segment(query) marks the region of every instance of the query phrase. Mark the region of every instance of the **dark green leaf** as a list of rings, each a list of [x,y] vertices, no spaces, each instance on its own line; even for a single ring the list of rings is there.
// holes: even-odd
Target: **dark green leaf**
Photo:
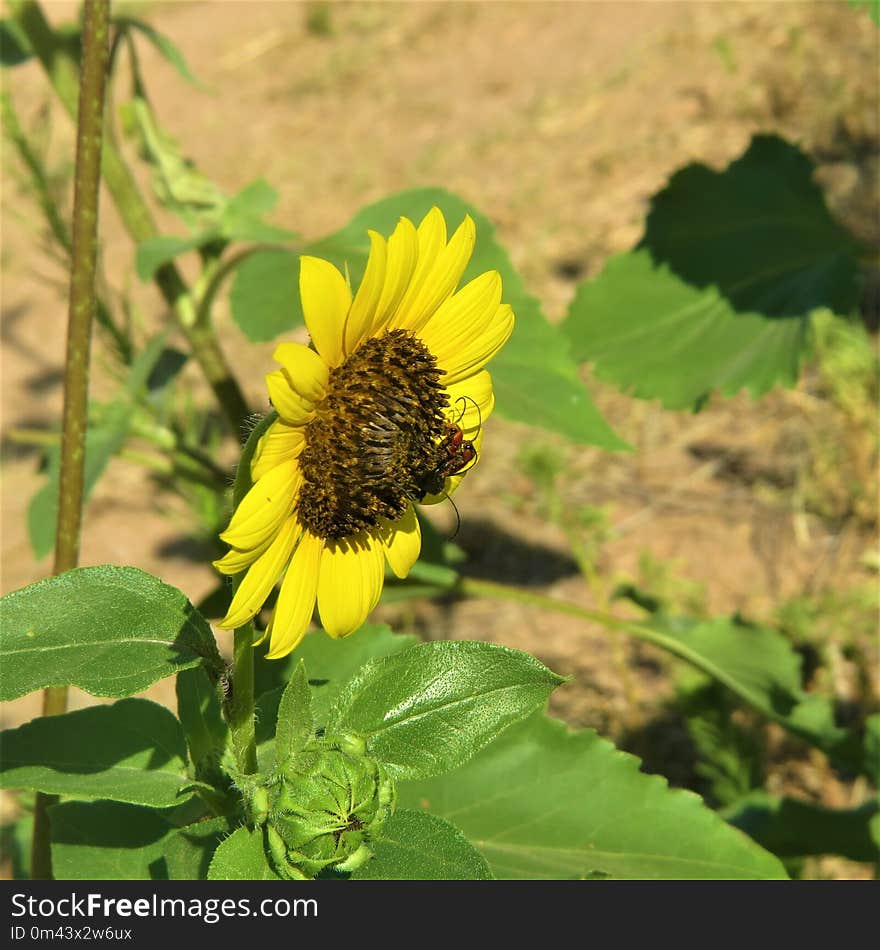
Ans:
[[[304,661],[300,659],[282,695],[278,709],[275,748],[276,760],[280,768],[293,755],[300,751],[314,735],[314,727],[309,684],[306,675]]]
[[[499,645],[467,641],[425,643],[392,656],[367,663],[337,697],[327,723],[327,733],[354,731],[366,738],[367,751],[381,761],[395,777],[425,777],[447,771],[464,762],[510,724],[520,720],[544,704],[554,688],[564,681],[531,656]]]
[[[724,813],[726,820],[745,832],[762,846],[780,857],[786,858],[828,854],[839,855],[853,861],[876,862],[880,859],[880,850],[872,839],[870,824],[878,812],[878,804],[875,800],[855,809],[834,810],[789,798],[781,798],[757,792]]]
[[[780,862],[707,809],[693,792],[669,790],[665,779],[640,772],[638,759],[619,751],[591,731],[570,732],[563,724],[539,714],[511,728],[467,764],[451,774],[399,787],[402,806],[423,808],[454,823],[487,859],[496,878],[573,879],[600,876],[632,879],[785,878]]]
[[[168,876],[163,853],[166,838],[175,831],[161,814],[147,808],[107,801],[89,802],[66,802],[50,808],[53,874],[58,880],[164,880]]]
[[[865,724],[864,749],[863,757],[865,768],[865,773],[879,792],[880,790],[880,713],[875,713],[867,718]]]
[[[0,699],[9,700],[47,686],[75,685],[96,696],[121,697],[143,690],[157,680],[202,663],[215,670],[225,669],[209,626],[180,591],[133,567],[104,566],[79,568],[8,594],[0,601]]]
[[[373,859],[353,873],[351,877],[358,880],[483,880],[493,878],[487,862],[457,828],[442,819],[422,812],[402,809],[396,812],[383,828],[382,837],[375,843]]]
[[[248,257],[237,267],[230,294],[230,305],[234,320],[249,339],[254,342],[262,342],[274,339],[283,333],[302,323],[302,313],[299,305],[298,279],[299,265],[297,256],[290,252],[278,250],[257,253]]]
[[[221,843],[215,852],[208,871],[208,880],[273,880],[279,879],[268,863],[264,849],[262,832],[240,827]]]
[[[220,751],[224,748],[228,731],[222,712],[217,688],[211,681],[202,667],[195,667],[179,672],[176,681],[176,689],[179,717],[183,727],[192,760],[197,767],[210,767],[218,762]]]
[[[30,59],[33,54],[29,41],[16,20],[8,19],[1,19],[0,24],[0,64],[4,67],[14,67]]]
[[[194,86],[203,90],[206,88],[192,73],[181,51],[170,39],[142,20],[127,16],[115,16],[114,23],[121,28],[140,32],[177,71],[186,80]]]
[[[580,285],[564,325],[579,360],[595,362],[595,373],[644,398],[660,398],[670,409],[698,406],[713,389],[729,395],[745,387],[758,396],[777,383],[793,385],[806,344],[809,312],[822,306],[846,315],[858,301],[857,244],[830,216],[821,192],[812,179],[813,165],[796,147],[774,136],[756,136],[745,154],[721,173],[694,163],[676,173],[666,188],[655,196],[640,250],[613,258],[599,277]]]
[[[229,835],[232,830],[229,818],[219,817],[198,822],[178,829],[165,839],[164,854],[168,878],[172,880],[207,880],[208,870],[213,854],[219,843]]]
[[[0,788],[28,788],[50,793],[104,799],[162,808],[180,804],[182,787],[191,783],[186,767],[187,752],[180,722],[165,708],[145,699],[126,699],[108,706],[96,706],[56,716],[42,717],[2,733],[2,762],[0,766]]]

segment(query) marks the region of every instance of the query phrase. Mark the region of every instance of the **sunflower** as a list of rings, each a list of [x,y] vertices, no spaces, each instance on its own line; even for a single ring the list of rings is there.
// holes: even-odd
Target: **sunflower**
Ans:
[[[298,645],[310,622],[316,601],[323,629],[334,639],[354,633],[375,606],[383,588],[386,561],[397,578],[405,578],[420,553],[421,539],[414,503],[431,504],[450,496],[478,456],[482,425],[492,412],[494,401],[491,377],[484,367],[508,339],[515,320],[510,306],[502,303],[502,281],[497,271],[487,271],[456,290],[474,249],[475,225],[467,216],[449,240],[443,214],[435,206],[417,226],[403,216],[388,239],[370,230],[371,248],[364,276],[353,298],[347,280],[333,264],[312,256],[301,257],[300,284],[302,307],[312,346],[284,341],[273,354],[280,367],[266,376],[269,397],[278,416],[261,438],[251,462],[252,489],[242,499],[221,537],[231,550],[214,564],[223,574],[243,575],[221,627],[233,630],[255,617],[277,581],[283,577],[274,614],[263,638],[270,637],[269,659],[284,657]]]

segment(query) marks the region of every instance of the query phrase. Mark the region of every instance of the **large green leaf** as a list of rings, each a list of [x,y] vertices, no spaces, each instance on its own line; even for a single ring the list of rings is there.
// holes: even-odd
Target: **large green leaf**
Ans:
[[[671,409],[699,405],[713,389],[730,395],[745,387],[757,396],[778,383],[790,385],[796,380],[806,341],[809,312],[821,307],[848,314],[858,301],[857,244],[829,214],[821,192],[812,180],[813,165],[796,147],[774,136],[755,136],[747,152],[721,173],[694,163],[676,173],[665,188],[654,197],[640,249],[611,259],[600,276],[579,286],[564,326],[578,360],[593,362],[596,374],[644,398],[658,398]]]
[[[451,230],[469,213],[477,227],[477,243],[463,283],[488,270],[496,270],[502,275],[505,301],[511,304],[516,315],[514,335],[491,364],[499,414],[508,418],[559,432],[575,441],[617,450],[626,447],[600,415],[579,377],[564,335],[545,319],[535,298],[527,294],[505,251],[494,238],[494,230],[489,220],[456,196],[436,187],[401,192],[360,210],[345,228],[304,248],[305,253],[325,258],[348,272],[355,287],[364,273],[369,251],[368,228],[389,236],[402,214],[417,223],[435,205],[442,210]],[[297,255],[275,252],[256,256],[244,264],[237,275],[231,301],[236,321],[253,340],[265,340],[303,321],[297,290],[299,268]],[[275,333],[265,335],[271,327]]]
[[[192,783],[187,771],[187,754],[183,731],[179,722],[166,708],[144,699],[125,699],[108,706],[97,706],[55,716],[42,717],[0,734],[0,787],[36,789],[43,792],[91,798],[99,798],[162,808],[180,805],[182,788]]]
[[[454,823],[486,858],[496,878],[571,879],[598,877],[637,879],[757,879],[786,877],[780,862],[704,806],[700,798],[691,792],[669,790],[665,779],[640,772],[638,760],[620,751],[591,731],[570,732],[563,724],[539,714],[513,727],[458,771],[425,781],[400,784],[401,806],[423,808]]]
[[[73,801],[56,805],[50,809],[53,875],[58,880],[163,880],[168,877],[163,854],[166,840],[175,830],[161,814],[147,808],[107,801],[86,803]]]
[[[265,855],[262,831],[253,831],[245,827],[240,827],[220,843],[209,866],[208,873],[208,880],[277,880],[278,876],[271,867]]]
[[[564,681],[530,655],[495,644],[466,641],[441,641],[421,645],[365,665],[337,696],[326,727],[328,733],[353,731],[365,737],[367,752],[381,761],[395,777],[425,777],[447,771],[464,762],[510,724],[520,720],[544,704],[554,688]]]
[[[135,568],[106,565],[76,569],[15,591],[0,599],[0,699],[9,700],[47,686],[75,685],[96,696],[123,697],[141,691],[159,679],[201,664],[217,672],[225,669],[209,626],[180,591]]]
[[[790,798],[780,798],[757,791],[724,813],[726,819],[733,825],[743,830],[764,847],[781,857],[799,857],[827,854],[839,855],[855,861],[876,862],[880,859],[880,850],[871,835],[871,822],[878,813],[878,803],[874,801],[853,809],[829,809]]]
[[[396,812],[383,828],[382,835],[375,845],[373,858],[350,876],[355,880],[483,880],[492,878],[491,870],[483,857],[456,827],[436,816],[402,808]]]

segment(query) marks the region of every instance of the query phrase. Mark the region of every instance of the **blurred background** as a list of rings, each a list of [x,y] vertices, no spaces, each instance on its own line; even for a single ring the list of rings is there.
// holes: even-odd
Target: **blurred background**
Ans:
[[[668,411],[585,376],[599,408],[634,453],[605,453],[494,417],[485,432],[483,457],[457,497],[465,572],[593,606],[621,585],[634,585],[675,611],[699,615],[737,613],[784,630],[803,656],[807,688],[834,694],[845,719],[878,708],[877,252],[880,247],[878,208],[878,32],[865,11],[846,3],[580,2],[307,3],[303,2],[114,2],[114,10],[143,18],[174,40],[204,89],[193,88],[148,44],[139,53],[152,106],[184,154],[228,194],[261,177],[280,192],[273,222],[311,239],[343,227],[361,206],[404,188],[435,184],[456,193],[484,213],[550,320],[561,319],[579,281],[600,272],[608,257],[638,242],[651,198],[677,169],[695,160],[719,170],[744,152],[754,133],[777,132],[809,154],[833,215],[874,252],[874,265],[857,324],[819,321],[814,352],[795,389],[712,401],[698,414]],[[550,710],[574,726],[594,728],[677,784],[705,791],[669,656],[597,628],[518,604],[441,600],[384,604],[376,618],[425,636],[492,640],[533,653],[572,682],[556,694]],[[66,300],[66,270],[51,253],[18,153],[3,143],[2,345],[2,594],[50,574],[51,556],[35,560],[27,527],[27,506],[44,481],[38,433],[57,429],[61,406]],[[215,589],[216,526],[227,512],[208,492],[183,497],[146,471],[132,454],[113,459],[86,509],[81,564],[131,564],[162,577],[198,603]],[[24,129],[37,139],[53,192],[66,212],[72,201],[73,127],[47,89],[40,67],[29,61],[6,75]],[[833,772],[820,754],[763,725],[764,788],[832,807],[858,806],[867,790]],[[137,328],[158,328],[165,305],[133,271],[133,247],[106,195],[102,201],[103,269],[108,293]],[[269,408],[263,384],[274,345],[249,343],[220,301],[216,313],[220,341],[254,410]],[[187,366],[179,384],[203,427],[193,435],[231,478],[238,447],[201,416],[210,399],[197,371]],[[868,877],[869,865],[821,857],[807,867],[809,877]],[[92,390],[98,398],[115,386],[103,339],[96,337]],[[4,707],[3,727],[38,714],[38,695]],[[44,4],[54,25],[76,19],[75,3]],[[452,534],[456,517],[448,506],[430,513],[442,533]],[[173,686],[165,683],[148,694],[173,705]],[[73,690],[72,708],[96,701]]]

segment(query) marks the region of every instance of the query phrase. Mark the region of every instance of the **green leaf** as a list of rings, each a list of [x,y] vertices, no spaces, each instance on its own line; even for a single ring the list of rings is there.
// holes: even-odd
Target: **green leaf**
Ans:
[[[212,683],[202,667],[194,667],[180,672],[176,679],[176,691],[179,717],[184,731],[191,758],[197,769],[215,765],[226,742],[228,729],[222,715],[221,704],[216,686]]]
[[[570,732],[563,724],[538,714],[513,727],[459,770],[444,776],[399,786],[401,807],[421,807],[454,823],[486,858],[496,878],[571,879],[601,876],[630,879],[746,879],[785,878],[781,863],[705,807],[699,797],[688,791],[670,790],[664,778],[641,773],[637,759],[620,751],[591,731]]]
[[[27,37],[16,20],[12,19],[1,19],[0,24],[0,64],[4,67],[13,67],[25,62],[33,56],[33,52]]]
[[[180,591],[133,567],[104,566],[79,568],[33,584],[0,598],[0,699],[9,700],[44,687],[74,685],[96,696],[124,697],[142,690],[160,679],[203,663],[212,670],[225,670],[209,626]]]
[[[790,798],[782,798],[757,791],[723,813],[726,820],[746,833],[763,847],[783,858],[789,858],[828,854],[839,855],[853,861],[876,862],[880,859],[880,851],[872,838],[870,826],[880,807],[875,800],[857,808],[835,810]]]
[[[199,248],[217,239],[220,234],[214,230],[207,230],[185,237],[179,237],[171,235],[160,235],[149,238],[137,245],[135,262],[138,275],[144,282],[150,280],[160,268],[180,255]]]
[[[337,697],[325,728],[328,734],[353,731],[365,737],[367,752],[385,764],[394,777],[425,777],[447,771],[466,761],[505,728],[542,706],[562,679],[527,654],[498,645],[467,641],[443,641],[423,644],[365,665]]]
[[[306,744],[314,735],[314,727],[309,684],[306,675],[304,661],[300,659],[281,698],[278,709],[275,748],[276,760],[280,768],[293,755],[302,750]]]
[[[383,828],[382,835],[375,845],[373,858],[350,876],[357,880],[483,880],[493,878],[487,862],[457,828],[440,818],[423,812],[401,809],[396,812]]]
[[[84,470],[84,501],[88,500],[93,489],[113,456],[119,451],[128,435],[134,410],[134,398],[146,387],[149,377],[161,358],[167,334],[159,333],[150,340],[131,367],[122,394],[102,409],[100,421],[90,424],[87,431]],[[57,445],[48,452],[48,479],[32,499],[28,509],[28,529],[35,556],[39,560],[54,548],[59,488],[60,449]]]
[[[800,658],[786,638],[774,630],[733,618],[720,617],[703,620],[669,617],[659,614],[641,624],[655,632],[652,642],[670,651],[713,677],[767,716],[797,735],[827,751],[851,758],[854,754],[854,737],[834,724],[833,708],[826,698],[804,693],[801,686]]]
[[[254,343],[272,340],[303,322],[302,312],[298,300],[298,257],[291,252],[279,250],[254,253],[241,262],[236,269],[230,293],[230,306],[234,320],[245,335]]]
[[[876,789],[880,790],[880,713],[874,713],[865,720],[864,750],[863,758],[865,767],[865,773],[869,778]]]
[[[279,878],[268,864],[264,849],[262,832],[240,827],[221,843],[215,853],[208,871],[208,880],[275,880]]]
[[[126,699],[108,706],[97,706],[59,715],[39,718],[1,734],[0,788],[29,788],[48,793],[106,799],[161,808],[177,805],[181,800],[181,789],[191,783],[187,770],[186,746],[180,722],[165,708],[145,699]]]
[[[232,829],[228,817],[219,817],[194,823],[176,830],[165,839],[163,855],[165,859],[168,878],[172,880],[205,880],[213,854],[220,842],[227,837]]]
[[[52,861],[54,878],[63,880],[163,880],[168,877],[163,853],[166,839],[174,830],[162,815],[147,808],[107,801],[92,802],[68,802],[53,806],[49,811],[52,837]]]
[[[640,249],[611,259],[600,276],[579,286],[564,326],[578,360],[593,362],[596,374],[644,398],[658,398],[670,409],[699,405],[713,389],[729,395],[747,387],[757,397],[777,383],[792,385],[797,378],[800,360],[806,349],[809,312],[824,306],[844,315],[854,309],[859,295],[857,246],[853,238],[829,214],[819,187],[812,181],[813,163],[794,146],[774,136],[755,136],[747,152],[721,173],[694,163],[676,173],[665,188],[654,197]]]
[[[876,26],[880,27],[880,0],[848,0],[849,5],[857,9],[865,9],[869,16]]]
[[[444,212],[451,233],[468,213],[476,223],[477,240],[472,259],[463,277],[462,284],[488,270],[497,270],[502,275],[505,302],[510,303],[516,315],[516,327],[510,340],[490,365],[497,398],[497,412],[510,419],[557,431],[575,441],[611,449],[627,448],[601,416],[579,376],[564,335],[546,320],[535,298],[527,294],[505,251],[495,239],[490,221],[457,196],[435,187],[400,192],[363,209],[343,229],[304,248],[304,253],[328,259],[349,275],[355,288],[364,274],[370,246],[368,228],[389,236],[402,214],[418,223],[434,204]],[[298,292],[298,255],[275,252],[257,255],[243,265],[233,289],[233,313],[241,328],[254,340],[267,340],[303,322]]]
[[[593,362],[596,376],[613,383],[642,399],[658,399],[670,410],[698,407],[714,389],[731,396],[746,386],[757,397],[777,383],[792,385],[798,377],[799,361],[806,342],[806,320],[801,318],[766,318],[757,313],[737,313],[713,286],[701,290],[684,282],[665,265],[657,265],[646,250],[613,256],[598,277],[580,285],[562,327],[570,338],[576,359]]]
[[[286,661],[265,660],[260,653],[255,658],[255,693],[261,697],[271,691],[275,694],[274,705],[269,701],[266,708],[272,707],[271,722],[258,718],[258,732],[268,724],[271,728],[267,735],[274,735],[277,709],[284,686],[292,674],[295,665],[300,659],[305,663],[312,692],[313,715],[316,726],[325,726],[330,707],[341,689],[368,660],[394,655],[421,642],[416,636],[393,633],[387,625],[366,623],[352,636],[336,641],[320,630],[307,634],[292,656]]]
[[[224,236],[231,240],[254,242],[278,242],[291,241],[297,237],[296,233],[264,222],[260,219],[271,212],[277,204],[278,192],[263,180],[257,180],[246,186],[229,200],[223,213],[221,224]]]
[[[197,79],[191,71],[181,51],[169,38],[144,21],[130,16],[115,16],[112,21],[120,28],[140,32],[177,71],[187,81],[194,86],[203,90],[208,88]]]

